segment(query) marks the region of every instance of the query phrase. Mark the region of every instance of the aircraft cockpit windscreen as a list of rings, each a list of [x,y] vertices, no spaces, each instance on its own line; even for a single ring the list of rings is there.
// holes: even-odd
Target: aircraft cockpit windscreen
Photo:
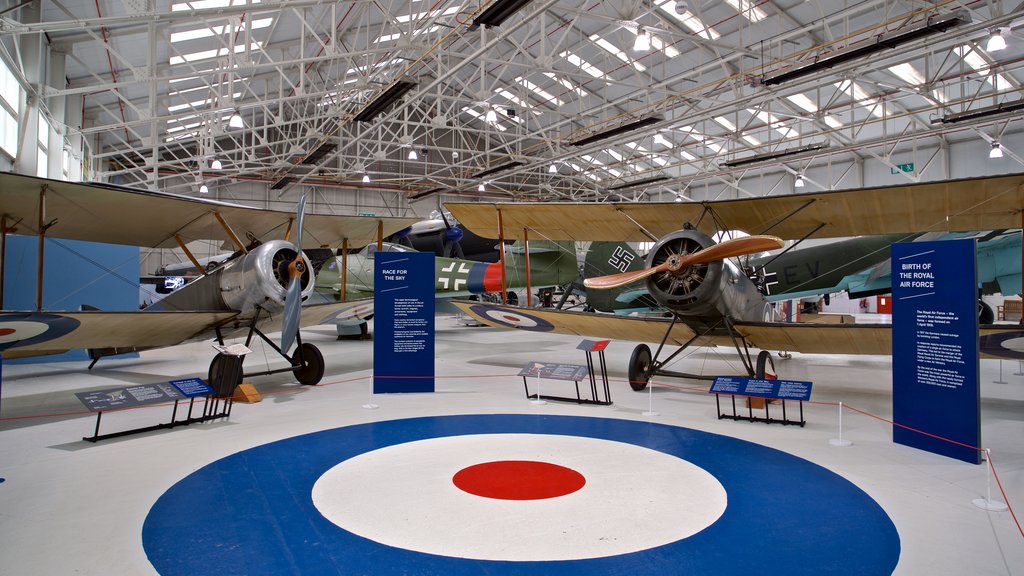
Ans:
[[[407,246],[391,243],[382,243],[381,251],[386,252],[415,252],[413,248]],[[378,251],[376,242],[371,244],[369,244],[360,251],[360,255],[368,259],[373,259],[375,255]]]

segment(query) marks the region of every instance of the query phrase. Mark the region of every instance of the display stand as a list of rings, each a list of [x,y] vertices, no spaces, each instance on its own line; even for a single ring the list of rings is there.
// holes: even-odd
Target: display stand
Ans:
[[[812,383],[804,381],[792,381],[769,378],[715,377],[709,392],[715,394],[718,419],[729,419],[737,421],[763,422],[769,424],[797,425],[804,427],[806,423],[803,413],[803,401],[809,401]],[[736,405],[736,396],[751,398],[762,398],[766,400],[764,404],[764,416],[755,416],[750,401],[747,402],[747,415],[741,414]],[[790,419],[787,413],[786,400],[799,402],[799,420]],[[782,419],[771,416],[768,400],[781,400]],[[720,401],[721,395],[729,395],[731,399],[731,413],[723,413]]]
[[[782,399],[777,399],[781,401],[782,415],[781,419],[771,417],[769,409],[770,403],[766,401],[764,406],[765,416],[763,417],[753,415],[753,408],[747,402],[748,414],[744,415],[738,413],[736,402],[736,395],[730,395],[731,399],[732,414],[721,413],[720,398],[721,394],[715,394],[716,398],[716,405],[718,409],[718,419],[730,419],[736,421],[741,421],[762,422],[770,424],[775,423],[786,425],[797,425],[804,427],[806,423],[803,414],[803,401],[798,401],[799,407],[799,420],[792,420],[787,417],[786,400]]]
[[[587,365],[582,365],[536,362],[531,362],[522,368],[518,375],[523,378],[524,390],[527,398],[533,401],[547,400],[573,402],[580,404],[607,405],[612,404],[604,354],[604,349],[609,341],[596,341],[584,340],[577,348],[586,351]],[[570,397],[543,395],[539,394],[539,378],[568,381],[575,382],[576,398]],[[589,377],[591,398],[587,399],[582,397],[579,383],[585,377]],[[531,394],[528,388],[527,377],[533,377],[538,379],[538,393]],[[598,352],[598,359],[600,371],[601,383],[599,388],[595,373],[595,368],[592,352]],[[604,392],[604,400],[599,396],[602,387]]]
[[[233,401],[231,396],[221,397],[214,395],[214,390],[203,380],[196,378],[182,380],[175,380],[165,384],[145,385],[77,393],[78,399],[91,411],[96,412],[97,417],[93,435],[84,437],[83,440],[95,443],[102,440],[158,430],[168,429],[230,416]],[[172,414],[169,422],[106,434],[99,434],[103,412],[117,411],[159,403],[163,403],[173,400]],[[178,420],[177,415],[180,403],[186,397],[189,401],[186,419]],[[197,398],[204,398],[202,415],[193,417],[194,407]]]

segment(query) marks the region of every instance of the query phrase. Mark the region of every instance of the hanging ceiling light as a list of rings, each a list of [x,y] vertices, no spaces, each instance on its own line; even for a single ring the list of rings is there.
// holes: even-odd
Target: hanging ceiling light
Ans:
[[[557,173],[558,169],[556,165],[553,163],[549,166],[548,173],[554,174]]]
[[[209,189],[205,182],[200,184],[199,191],[202,194],[209,194]]]
[[[362,182],[364,183],[368,183],[370,182],[370,178],[368,174],[364,173],[362,177]]]
[[[999,51],[1005,49],[1007,45],[1000,29],[998,28],[994,28],[991,33],[986,46],[986,51],[991,52]]]
[[[996,141],[992,142],[992,147],[989,153],[989,158],[993,159],[998,158],[1002,158],[1004,155],[1002,151],[1000,143]]]
[[[803,174],[798,174],[796,177],[794,184],[794,187],[800,188],[805,186]]]
[[[478,186],[477,190],[479,191],[477,192],[485,192],[485,185],[482,181]]]
[[[487,122],[493,123],[497,122],[497,114],[493,108],[489,108],[486,113],[485,118]]]
[[[683,202],[683,200],[682,196],[678,195],[676,195],[675,198],[675,202],[679,202],[679,203]]]
[[[230,128],[244,128],[244,122],[240,114],[237,109],[234,109],[232,114],[229,120],[228,124]]]
[[[632,49],[636,52],[645,52],[649,51],[651,47],[650,38],[646,31],[642,27],[638,27],[635,41]]]
[[[222,162],[217,158],[213,158],[212,162],[211,160],[210,168],[214,170],[221,170],[223,167]]]
[[[407,158],[410,160],[418,160],[418,155],[415,149],[411,148]]]

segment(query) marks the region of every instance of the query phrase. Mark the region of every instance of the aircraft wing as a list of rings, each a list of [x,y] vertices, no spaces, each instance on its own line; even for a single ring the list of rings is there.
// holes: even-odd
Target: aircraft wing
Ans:
[[[941,232],[1017,228],[1021,227],[1021,208],[1024,204],[1024,175],[1011,175],[838,191],[701,202],[637,203],[450,203],[445,204],[462,225],[483,237],[499,238],[498,214],[506,239],[576,240],[651,241],[644,229],[657,239],[679,229],[684,222],[690,222],[709,235],[716,233],[715,220],[707,212],[713,212],[726,228],[757,234],[767,233],[787,239],[801,238],[821,225],[814,236],[819,238],[933,231]]]
[[[587,337],[658,343],[663,337],[670,321],[664,318],[640,318],[545,309],[532,309],[465,301],[452,301],[458,308],[482,323],[496,327],[575,335]],[[892,325],[866,324],[758,323],[740,323],[734,327],[755,349],[824,354],[889,355],[892,351]],[[1014,340],[1024,342],[1024,327],[988,325],[980,328],[980,348],[983,358],[1024,359],[1024,344],[1018,346]],[[695,332],[685,325],[677,322],[667,340],[668,344],[681,345],[694,336]],[[732,346],[730,339],[724,336],[707,336],[695,340],[692,345],[702,346]]]
[[[153,312],[131,311],[120,312],[98,311],[75,312],[0,312],[0,353],[5,359],[54,354],[81,348],[144,348],[168,346],[184,342],[228,321],[238,313],[232,312]]]
[[[55,221],[46,231],[47,236],[70,239],[158,248],[177,247],[176,234],[186,242],[197,239],[229,241],[227,233],[217,220],[217,214],[230,226],[243,243],[248,243],[248,233],[261,240],[283,238],[295,216],[294,209],[271,210],[166,193],[91,183],[74,183],[0,172],[0,215],[7,216],[6,225],[16,227],[16,234],[35,235],[39,233],[40,192],[45,189],[44,224]],[[399,218],[306,214],[304,219],[303,248],[340,246],[345,238],[354,247],[377,241],[379,224],[385,237],[418,221],[413,218]]]
[[[308,304],[302,306],[300,315],[299,326],[304,327],[326,324],[356,324],[364,322],[372,317],[374,309],[374,301],[371,297],[340,302],[331,302]],[[259,329],[265,332],[273,332],[281,330],[281,315],[273,316],[262,316],[258,325]],[[225,336],[229,335],[233,337],[242,335],[249,329],[247,324],[225,332]]]

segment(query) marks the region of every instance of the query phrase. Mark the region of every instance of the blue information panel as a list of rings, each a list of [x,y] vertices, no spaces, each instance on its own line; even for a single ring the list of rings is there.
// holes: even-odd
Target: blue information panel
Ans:
[[[377,252],[375,256],[374,301],[374,393],[421,392],[433,392],[435,388],[434,375],[434,320],[435,274],[433,253],[405,252]]]
[[[75,394],[78,399],[88,410],[95,412],[129,408],[177,400],[184,396],[177,389],[169,384],[139,385],[122,388],[113,388],[76,393]]]
[[[892,244],[893,300],[893,390],[894,442],[974,463],[980,463],[980,452],[975,449],[981,443],[977,300],[976,248],[974,239],[903,243]],[[955,444],[904,428],[904,426],[959,443]]]
[[[774,379],[761,379],[744,377],[720,376],[714,379],[709,392],[717,394],[729,394],[788,400],[809,401],[813,382],[805,381],[797,381]]]
[[[191,378],[169,381],[169,383],[185,396],[190,398],[194,397],[210,395],[214,393],[213,389],[204,381],[198,378]]]

